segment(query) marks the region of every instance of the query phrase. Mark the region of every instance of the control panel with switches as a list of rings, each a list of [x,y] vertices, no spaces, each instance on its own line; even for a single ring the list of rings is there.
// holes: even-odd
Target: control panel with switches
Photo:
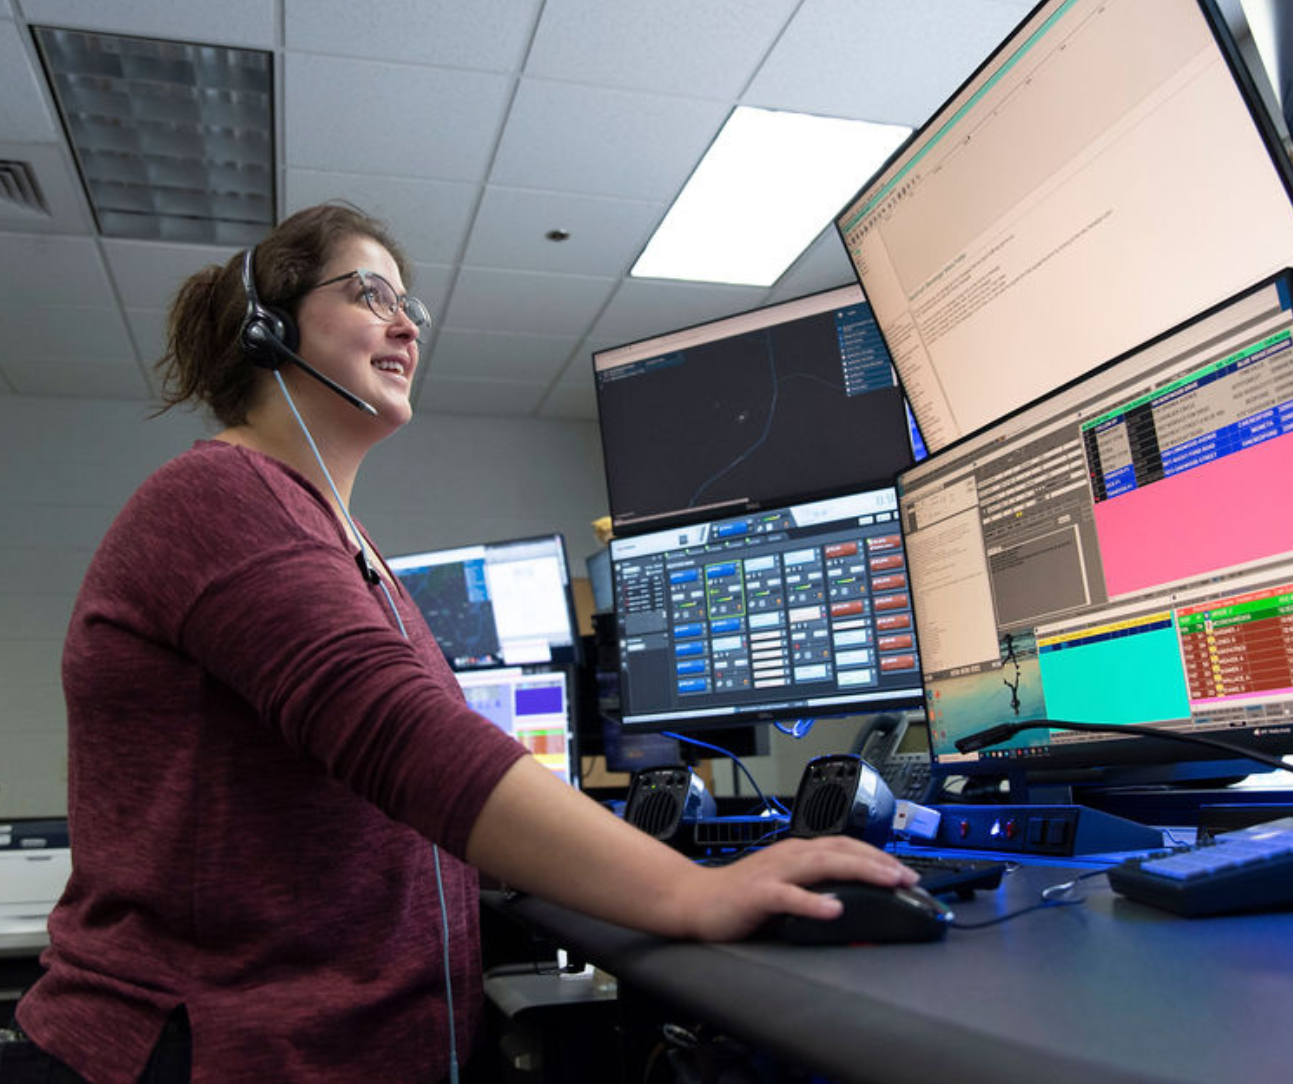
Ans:
[[[1096,810],[1076,805],[1028,805],[1012,806],[942,805],[935,807],[941,814],[937,835],[923,842],[926,846],[1053,856],[1066,856],[1140,850],[1162,847],[1164,838],[1161,830]]]

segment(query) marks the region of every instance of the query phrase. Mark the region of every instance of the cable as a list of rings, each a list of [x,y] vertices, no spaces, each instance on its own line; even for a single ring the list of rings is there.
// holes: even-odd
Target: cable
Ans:
[[[815,725],[816,718],[802,718],[797,720],[789,727],[779,721],[774,721],[773,726],[778,731],[797,740],[805,738]]]
[[[790,812],[775,798],[769,799],[748,769],[740,759],[730,752],[718,746],[708,743],[673,732],[665,731],[664,736],[716,752],[731,759],[743,772],[758,796],[767,812],[771,815],[780,815],[790,816]]]
[[[1052,719],[1015,722],[997,725],[956,740],[955,745],[960,753],[974,752],[986,747],[1003,743],[1022,731],[1038,729],[1067,730],[1082,733],[1108,733],[1118,735],[1135,735],[1157,739],[1186,742],[1225,752],[1235,757],[1251,760],[1277,770],[1293,772],[1293,767],[1281,758],[1264,752],[1249,749],[1232,742],[1216,739],[1209,736],[1140,725],[1089,723]]]
[[[952,928],[962,930],[975,930],[995,926],[1035,911],[1060,907],[1081,905],[1085,903],[1085,897],[1064,898],[1078,883],[1091,877],[1102,875],[1108,872],[1102,868],[1081,874],[1066,882],[1050,886],[1042,890],[1039,902],[1001,916],[975,923],[954,922],[950,924]]]
[[[442,949],[447,1010],[449,1045],[449,1079],[452,1084],[457,1084],[459,1077],[456,1038],[456,1024],[452,986],[448,920],[438,845],[432,845],[433,855],[443,932]]]
[[[376,584],[382,591],[402,636],[407,641],[410,637],[383,577],[372,568],[368,561],[365,541],[354,522],[307,426],[291,396],[279,370],[274,370],[273,375],[326,480],[359,548],[359,566],[367,582]],[[457,1084],[459,1077],[449,943],[450,933],[438,845],[433,843],[432,848],[441,916],[443,961],[448,1019],[449,1051],[449,1079],[452,1084]]]

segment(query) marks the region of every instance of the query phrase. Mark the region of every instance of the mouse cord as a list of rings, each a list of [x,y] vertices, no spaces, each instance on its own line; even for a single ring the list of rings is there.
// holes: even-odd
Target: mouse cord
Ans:
[[[951,928],[963,930],[974,930],[998,925],[1032,912],[1059,907],[1076,906],[1085,903],[1085,897],[1071,897],[1067,895],[1079,882],[1106,873],[1105,869],[1101,868],[1081,874],[1066,882],[1050,886],[1042,890],[1039,902],[1009,913],[984,921],[971,923],[955,922],[950,923]]]
[[[459,1076],[454,1005],[449,944],[450,934],[440,859],[439,847],[433,844],[432,848],[441,916],[444,981],[446,998],[449,1046],[449,1084],[457,1084]],[[274,370],[274,375],[295,419],[305,438],[336,500],[360,550],[361,566],[366,572],[367,556],[365,542],[340,495],[331,475],[307,426],[290,394],[279,370]],[[365,574],[365,582],[375,582],[381,589],[402,636],[408,641],[408,633],[383,577],[374,572],[371,576]]]

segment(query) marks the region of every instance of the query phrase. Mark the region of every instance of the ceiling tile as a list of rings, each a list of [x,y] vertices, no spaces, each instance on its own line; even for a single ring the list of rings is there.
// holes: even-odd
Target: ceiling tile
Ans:
[[[142,400],[149,397],[148,387],[138,365],[133,362],[63,362],[55,363],[21,360],[4,362],[2,368],[20,395],[95,399]]]
[[[503,331],[558,336],[577,330],[581,333],[590,326],[614,287],[614,280],[592,277],[464,268],[459,277],[444,322],[445,328]]]
[[[769,293],[769,303],[782,301],[856,282],[856,275],[845,248],[832,224],[818,238],[778,281]]]
[[[620,277],[633,264],[665,210],[663,204],[493,187],[485,190],[464,258],[467,265]],[[546,233],[554,228],[568,232],[568,239],[556,243],[546,238]]]
[[[32,24],[105,31],[146,37],[167,38],[189,42],[234,45],[265,49],[272,48],[276,42],[276,5],[259,0],[223,0],[219,3],[189,3],[172,0],[133,0],[129,3],[103,3],[99,0],[24,0],[23,9],[27,21]]]
[[[492,381],[432,376],[423,383],[416,406],[417,410],[444,413],[506,416],[525,416],[533,413],[546,391],[546,384],[505,381]]]
[[[559,384],[552,388],[539,406],[537,413],[538,417],[596,421],[598,416],[595,396],[591,381],[586,385]]]
[[[161,358],[166,348],[166,332],[167,312],[162,310],[148,309],[126,309],[125,316],[133,339],[137,347],[139,358],[146,369],[151,369],[154,363]]]
[[[863,17],[855,0],[806,0],[741,99],[744,104],[892,123],[919,125],[964,81],[1032,5],[1026,0],[1014,5],[992,0],[869,0]]]
[[[332,199],[347,200],[385,223],[411,259],[418,263],[454,263],[462,249],[480,190],[478,185],[392,177],[373,177],[352,173],[321,172],[293,169],[287,171],[285,206],[287,214]]]
[[[493,71],[518,71],[527,46],[540,0],[473,0],[469,5],[457,0],[386,0],[382,4],[357,9],[352,0],[284,0],[285,42],[288,49],[383,60],[411,60],[430,65]]]
[[[467,181],[482,180],[503,118],[512,81],[507,76],[290,53],[285,60],[285,160],[292,167],[428,179]]]
[[[30,235],[14,233],[0,233],[0,267],[8,268],[0,304],[25,301],[52,303],[65,299],[74,305],[111,306],[116,304],[116,298],[97,245],[93,239],[52,235]]]
[[[431,371],[447,377],[492,378],[548,383],[565,365],[578,343],[577,339],[539,336],[495,331],[463,331],[445,328],[439,335],[431,362]]]
[[[797,6],[797,0],[770,0],[734,6],[729,0],[653,0],[648,4],[608,3],[604,0],[547,0],[526,64],[527,75],[630,89],[658,90],[667,88],[691,97],[737,98]]]
[[[668,332],[757,307],[766,302],[767,290],[743,287],[702,285],[669,281],[629,279],[622,284],[593,329],[594,336],[620,344]]]
[[[613,339],[588,337],[582,340],[573,352],[565,368],[559,376],[559,384],[578,384],[586,380],[591,381],[593,377],[592,358],[594,353],[604,349],[609,349],[623,344],[625,340],[617,338]]]
[[[422,263],[414,260],[412,280],[404,284],[430,309],[433,328],[439,325],[456,272],[455,268],[447,265]],[[404,245],[402,238],[396,237],[403,249]]]
[[[0,310],[0,357],[7,365],[15,359],[28,359],[34,362],[81,362],[93,359],[102,362],[134,362],[137,354],[129,336],[123,314],[117,307],[89,307],[78,304],[34,304],[15,305],[12,298],[6,298]]]
[[[714,137],[731,109],[724,103],[573,85],[526,78],[521,81],[490,176],[490,184],[655,201],[671,201]]]
[[[224,264],[240,250],[236,248],[141,241],[104,239],[102,245],[109,270],[115,282],[123,305],[129,308],[167,309],[181,285],[190,275],[211,264]]]
[[[541,417],[575,418],[591,421],[597,421],[597,408],[595,384],[589,344],[586,340],[576,352],[540,406],[538,412]]]
[[[0,131],[7,140],[30,142],[53,142],[61,136],[55,117],[47,103],[43,77],[34,59],[34,48],[30,53],[17,24],[11,21],[0,21]]]

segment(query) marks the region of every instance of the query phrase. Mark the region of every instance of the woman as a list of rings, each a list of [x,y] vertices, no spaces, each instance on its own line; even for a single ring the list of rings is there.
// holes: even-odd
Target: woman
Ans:
[[[172,307],[164,372],[168,403],[201,402],[225,429],[158,470],[131,499],[97,551],[78,600],[65,648],[74,875],[51,919],[47,972],[19,1005],[19,1024],[48,1057],[97,1082],[134,1081],[181,1038],[191,1049],[193,1080],[441,1079],[456,1050],[470,1051],[480,1015],[476,869],[584,912],[667,937],[729,939],[745,936],[775,911],[833,918],[840,904],[797,886],[829,877],[911,884],[916,876],[882,852],[843,838],[785,843],[724,869],[701,869],[567,787],[492,724],[468,709],[427,628],[347,509],[364,454],[408,421],[424,308],[403,293],[409,265],[382,226],[347,207],[326,204],[291,216],[253,251],[190,278]],[[288,355],[265,340],[262,302],[272,326],[309,364],[376,409],[364,412],[293,364],[277,372],[263,366]]]

